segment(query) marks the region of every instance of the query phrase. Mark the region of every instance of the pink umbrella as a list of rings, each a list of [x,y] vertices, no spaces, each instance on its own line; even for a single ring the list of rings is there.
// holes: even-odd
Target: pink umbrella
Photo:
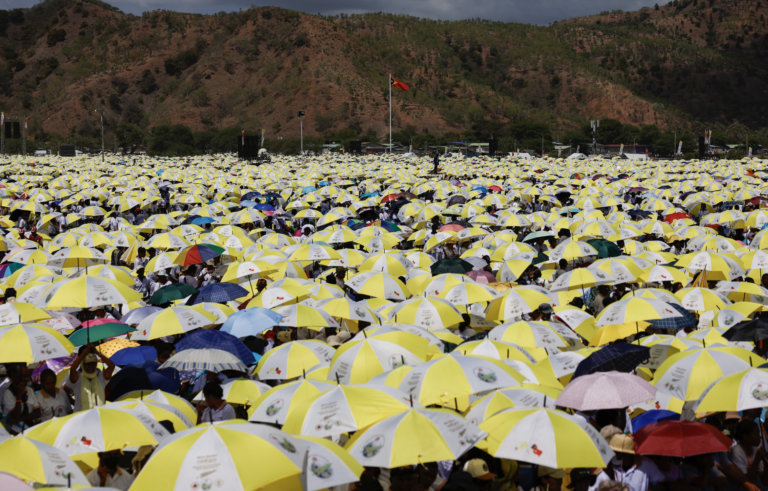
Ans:
[[[30,486],[18,478],[10,474],[4,472],[0,472],[0,488],[4,491],[33,491],[33,487]]]
[[[93,327],[98,325],[110,323],[113,324],[125,324],[121,322],[114,319],[104,318],[96,319],[89,320],[83,323],[81,327],[86,328]]]
[[[557,406],[565,407],[583,411],[606,409],[622,409],[631,405],[655,399],[656,388],[641,378],[632,374],[614,371],[610,371],[581,376],[572,380],[560,394],[556,402]]]
[[[466,275],[476,282],[480,284],[487,284],[494,283],[498,281],[495,276],[491,273],[487,271],[479,270],[471,271]]]

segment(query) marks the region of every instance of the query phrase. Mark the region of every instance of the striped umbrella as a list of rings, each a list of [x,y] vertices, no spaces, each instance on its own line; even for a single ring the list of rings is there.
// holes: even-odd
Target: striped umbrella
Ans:
[[[188,370],[205,370],[213,372],[219,372],[227,370],[232,370],[244,372],[248,369],[236,356],[226,351],[215,349],[189,349],[177,353],[159,367],[162,368],[174,368],[179,371]]]
[[[186,266],[198,264],[202,264],[209,260],[220,256],[224,253],[225,249],[219,246],[206,244],[197,244],[181,251],[173,262],[177,265]]]

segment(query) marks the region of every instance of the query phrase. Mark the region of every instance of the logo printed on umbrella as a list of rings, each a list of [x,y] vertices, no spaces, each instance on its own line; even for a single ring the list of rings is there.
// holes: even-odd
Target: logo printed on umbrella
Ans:
[[[762,383],[758,383],[753,385],[750,389],[750,393],[754,399],[760,401],[764,401],[768,400],[768,386]]]
[[[290,453],[296,453],[297,449],[286,437],[278,435],[273,434],[269,436],[273,441]]]
[[[313,475],[321,479],[326,479],[331,477],[333,473],[332,470],[332,464],[328,461],[322,457],[317,455],[309,455],[310,469]]]
[[[497,377],[494,371],[491,369],[483,367],[476,367],[473,371],[476,377],[480,380],[487,383],[493,383],[497,381]]]
[[[266,412],[267,416],[275,416],[281,411],[284,406],[284,402],[282,399],[278,399],[273,402],[266,408]]]
[[[365,458],[372,458],[376,456],[381,450],[385,444],[385,437],[382,435],[375,435],[368,440],[365,444],[362,450],[362,453]]]

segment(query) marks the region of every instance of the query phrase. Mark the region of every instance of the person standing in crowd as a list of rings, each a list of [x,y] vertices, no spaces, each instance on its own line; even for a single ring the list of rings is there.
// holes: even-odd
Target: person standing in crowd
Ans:
[[[98,352],[93,344],[87,344],[80,352],[71,365],[67,385],[75,394],[74,412],[91,409],[104,405],[106,401],[105,390],[107,382],[112,376],[115,366],[111,359]],[[107,366],[103,373],[97,366],[99,359]],[[82,370],[78,369],[82,363]]]

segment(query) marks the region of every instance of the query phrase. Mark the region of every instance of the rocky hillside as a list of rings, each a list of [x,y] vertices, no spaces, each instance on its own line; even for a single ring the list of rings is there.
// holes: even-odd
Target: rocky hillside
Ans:
[[[412,86],[410,92],[394,91],[393,126],[438,134],[528,120],[549,124],[555,135],[582,125],[591,118],[609,118],[638,126],[655,123],[659,128],[697,131],[703,124],[729,125],[737,118],[757,130],[766,124],[763,118],[768,101],[765,72],[768,0],[688,0],[630,13],[616,12],[569,20],[545,27],[478,20],[447,22],[384,14],[372,14],[326,18],[268,6],[212,16],[157,11],[138,16],[127,15],[100,1],[48,0],[29,9],[0,12],[0,107],[8,114],[29,116],[31,136],[42,139],[58,136],[96,136],[100,130],[97,110],[104,109],[107,134],[124,122],[146,131],[158,125],[182,123],[195,130],[226,127],[265,128],[268,138],[298,136],[297,110],[305,110],[304,135],[320,135],[349,128],[360,134],[383,135],[388,129],[388,72]]]

